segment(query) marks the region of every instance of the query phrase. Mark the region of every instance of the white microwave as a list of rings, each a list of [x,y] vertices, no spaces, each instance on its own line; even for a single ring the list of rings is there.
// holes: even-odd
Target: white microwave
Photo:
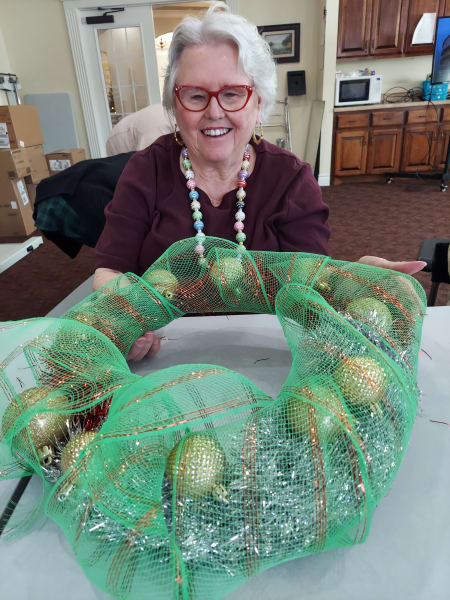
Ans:
[[[381,97],[382,75],[353,76],[351,75],[336,74],[335,106],[357,105],[370,104],[376,104],[381,102]]]

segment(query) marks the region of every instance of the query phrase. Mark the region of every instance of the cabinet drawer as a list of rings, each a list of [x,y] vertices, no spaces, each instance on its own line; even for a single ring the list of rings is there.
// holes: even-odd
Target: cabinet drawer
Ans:
[[[439,109],[431,107],[429,108],[413,109],[409,109],[407,119],[410,124],[430,122],[438,122]]]
[[[365,127],[369,127],[369,112],[354,113],[348,112],[350,113],[337,113],[337,128]]]
[[[450,121],[450,106],[444,106],[442,109],[442,121]]]
[[[404,111],[384,111],[381,110],[372,112],[372,126],[382,126],[399,125],[403,125],[404,119]]]

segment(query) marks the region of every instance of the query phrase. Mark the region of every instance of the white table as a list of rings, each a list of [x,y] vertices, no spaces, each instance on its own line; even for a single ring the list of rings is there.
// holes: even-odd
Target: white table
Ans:
[[[44,242],[41,236],[34,236],[20,243],[0,243],[0,273],[1,273],[23,258],[29,253],[34,250]]]
[[[362,600],[448,600],[450,592],[450,528],[449,507],[450,477],[450,427],[432,421],[450,422],[450,307],[429,308],[424,324],[419,370],[419,386],[423,392],[409,447],[399,472],[389,492],[374,512],[371,531],[364,545],[340,549],[288,562],[256,576],[230,595],[226,600]],[[245,316],[181,318],[164,328],[165,340],[159,356],[136,365],[135,372],[143,373],[186,362],[205,362],[219,364],[243,373],[268,394],[275,396],[288,373],[291,357],[276,317],[263,315]],[[41,528],[12,543],[0,542],[0,598],[19,600],[85,600],[106,599],[111,597],[93,587],[84,575],[62,533],[51,521],[47,520]],[[38,497],[39,480],[35,476],[25,494]]]

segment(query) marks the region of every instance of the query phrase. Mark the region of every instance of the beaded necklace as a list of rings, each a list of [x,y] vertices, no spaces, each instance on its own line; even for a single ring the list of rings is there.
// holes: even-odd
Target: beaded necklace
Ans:
[[[197,255],[202,259],[204,252],[204,242],[205,238],[203,216],[200,210],[201,206],[198,200],[200,193],[195,189],[197,185],[191,163],[188,156],[187,148],[183,146],[182,155],[183,161],[182,163],[185,170],[185,176],[187,180],[186,185],[189,190],[190,205],[193,212],[194,225],[193,226],[196,231],[195,238],[197,242],[195,249]],[[235,237],[240,247],[245,248],[244,243],[246,236],[243,231],[244,227],[245,214],[243,211],[245,204],[244,199],[246,196],[244,189],[246,186],[246,181],[249,175],[248,169],[250,165],[249,158],[250,158],[249,145],[246,145],[240,170],[238,176],[238,190],[236,193],[236,199],[237,197],[234,230],[237,232]]]

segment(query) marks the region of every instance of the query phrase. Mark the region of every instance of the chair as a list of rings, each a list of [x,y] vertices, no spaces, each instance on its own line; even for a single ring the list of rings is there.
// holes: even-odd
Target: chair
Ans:
[[[445,283],[450,284],[449,244],[449,241],[443,242],[436,243],[431,268],[431,279],[432,283],[427,303],[428,306],[434,306],[439,287],[441,283]]]

